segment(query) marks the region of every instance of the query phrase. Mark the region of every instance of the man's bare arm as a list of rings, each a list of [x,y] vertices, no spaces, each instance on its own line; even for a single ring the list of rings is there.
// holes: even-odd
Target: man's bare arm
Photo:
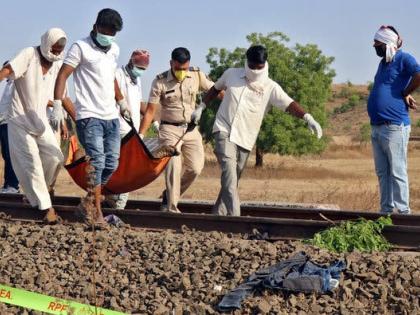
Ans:
[[[55,85],[54,92],[54,100],[63,100],[66,87],[66,83],[68,78],[73,72],[76,69],[71,66],[66,64],[63,64],[58,74]]]
[[[147,103],[145,102],[140,102],[140,112],[141,116],[144,116],[146,112],[147,108]]]
[[[416,90],[416,89],[420,87],[420,72],[417,73],[413,75],[409,84],[406,88],[403,93],[403,96],[406,96],[410,94]]]
[[[62,103],[63,107],[70,116],[74,122],[75,120],[76,122],[76,113],[75,108],[73,103],[69,97],[65,97],[62,101]]]
[[[296,101],[292,101],[286,109],[286,113],[287,112],[293,116],[297,117],[302,119],[304,116],[306,112],[304,110]]]
[[[411,96],[411,93],[415,91],[420,85],[420,73],[415,73],[412,77],[409,84],[406,88],[402,93],[405,102],[408,107],[412,109],[417,109],[417,103],[415,99]]]
[[[145,134],[149,128],[153,120],[158,106],[157,104],[149,103],[148,102],[146,111],[141,121],[140,128],[140,134],[145,135]]]
[[[124,99],[124,97],[121,91],[118,83],[116,79],[114,79],[114,83],[115,97],[116,102],[122,101],[120,100]]]
[[[212,101],[218,97],[218,95],[224,93],[219,90],[218,90],[213,86],[206,94],[203,99],[203,102],[208,106],[210,105],[211,101]]]

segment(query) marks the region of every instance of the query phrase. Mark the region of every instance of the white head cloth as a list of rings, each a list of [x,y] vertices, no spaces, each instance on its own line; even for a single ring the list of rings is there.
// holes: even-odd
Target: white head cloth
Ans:
[[[374,39],[383,43],[386,44],[386,62],[390,62],[394,60],[393,59],[397,51],[401,45],[401,40],[397,34],[389,28],[382,26],[375,34]]]
[[[60,45],[65,46],[67,39],[66,33],[61,29],[59,28],[52,28],[42,35],[41,40],[41,44],[40,49],[42,54],[48,61],[52,62],[57,61],[63,59],[64,55],[64,49],[63,52],[59,55],[54,55],[51,51],[52,46],[58,42]]]

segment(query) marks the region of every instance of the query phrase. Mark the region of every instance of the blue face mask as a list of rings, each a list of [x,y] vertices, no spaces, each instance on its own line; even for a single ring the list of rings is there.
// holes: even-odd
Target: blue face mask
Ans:
[[[132,70],[131,70],[133,75],[136,77],[141,77],[145,70],[143,69],[141,69],[135,66],[133,66]]]
[[[115,40],[115,36],[105,35],[98,32],[96,35],[96,39],[101,46],[107,47],[111,45]]]

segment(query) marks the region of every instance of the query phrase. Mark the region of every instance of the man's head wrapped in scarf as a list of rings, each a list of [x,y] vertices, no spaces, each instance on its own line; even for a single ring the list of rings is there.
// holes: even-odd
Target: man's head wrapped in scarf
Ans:
[[[134,66],[144,69],[147,69],[150,59],[150,53],[146,50],[140,49],[134,50],[131,56],[131,61]]]
[[[390,26],[381,26],[379,30],[375,33],[374,40],[378,41],[386,45],[385,59],[387,63],[393,61],[393,59],[397,51],[402,45],[402,40],[397,32],[394,27]]]

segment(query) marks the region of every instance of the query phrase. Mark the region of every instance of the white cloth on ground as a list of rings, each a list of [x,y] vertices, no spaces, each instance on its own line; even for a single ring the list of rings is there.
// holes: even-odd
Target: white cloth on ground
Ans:
[[[218,132],[224,132],[229,134],[229,140],[234,143],[247,150],[251,151],[255,143],[265,114],[272,106],[285,110],[293,101],[281,87],[278,83],[269,78],[263,81],[263,92],[258,92],[250,88],[246,78],[245,68],[230,68],[221,76],[214,86],[218,90],[225,90],[225,94],[223,100],[218,109],[213,127],[213,133]]]
[[[141,116],[140,112],[142,97],[141,82],[140,78],[137,78],[137,83],[135,84],[133,83],[124,66],[121,67],[116,70],[116,79],[122,94],[126,100],[131,114],[131,118],[137,132],[139,131]],[[125,120],[119,114],[120,126],[120,134],[124,135],[130,132],[131,128]]]
[[[69,50],[65,59],[64,63],[74,68],[73,76],[76,100],[74,104],[76,109],[76,119],[78,120],[92,117],[104,120],[109,120],[119,118],[119,111],[116,105],[114,83],[117,66],[117,61],[119,54],[119,47],[114,43],[112,43],[110,50],[106,53],[97,47],[91,38],[87,37],[74,43]]]
[[[10,154],[13,168],[23,190],[31,205],[41,210],[49,209],[52,206],[49,191],[50,187],[55,183],[57,177],[64,159],[63,155],[58,145],[53,132],[50,126],[46,124],[45,132],[38,137],[28,133],[18,125],[9,121],[8,128],[8,139],[10,144],[16,143],[20,145],[10,145]]]
[[[375,33],[374,39],[383,43],[386,44],[386,62],[390,62],[394,60],[393,59],[396,53],[399,48],[399,37],[395,32],[388,28],[382,27]]]

